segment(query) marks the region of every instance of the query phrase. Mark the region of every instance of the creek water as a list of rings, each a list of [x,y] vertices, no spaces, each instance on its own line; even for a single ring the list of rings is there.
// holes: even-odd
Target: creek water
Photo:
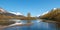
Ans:
[[[5,28],[3,29],[6,30],[57,30],[56,23],[53,23],[43,22],[39,20],[31,20],[32,23],[34,23],[29,26],[16,26]],[[23,22],[25,24],[28,22],[25,20],[20,21]],[[58,28],[58,30],[59,30],[59,29]]]

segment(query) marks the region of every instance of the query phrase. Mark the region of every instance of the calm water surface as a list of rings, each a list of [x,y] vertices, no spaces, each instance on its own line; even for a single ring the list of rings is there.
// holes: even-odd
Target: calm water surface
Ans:
[[[15,26],[6,28],[3,30],[57,30],[56,27],[55,23],[50,23],[44,22],[40,22],[37,20],[33,20],[30,22],[35,23],[30,26]],[[28,21],[22,20],[23,23],[26,23]]]

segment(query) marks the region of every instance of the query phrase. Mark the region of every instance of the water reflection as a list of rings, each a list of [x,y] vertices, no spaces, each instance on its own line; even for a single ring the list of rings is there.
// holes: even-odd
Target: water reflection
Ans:
[[[4,30],[57,30],[56,27],[56,23],[53,23],[43,22],[40,20],[31,20],[31,21],[33,24],[29,26],[17,26],[5,28]],[[24,24],[28,23],[27,22],[26,20],[21,20],[23,21],[19,21],[22,22]]]

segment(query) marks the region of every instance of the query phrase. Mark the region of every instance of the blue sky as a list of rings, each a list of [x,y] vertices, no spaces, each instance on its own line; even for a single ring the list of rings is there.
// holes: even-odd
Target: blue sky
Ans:
[[[43,14],[45,12],[49,11],[53,8],[60,8],[60,0],[0,0],[0,7],[4,8],[5,10],[15,12],[19,12],[25,15],[25,17],[27,13],[30,12],[32,16],[35,16]]]

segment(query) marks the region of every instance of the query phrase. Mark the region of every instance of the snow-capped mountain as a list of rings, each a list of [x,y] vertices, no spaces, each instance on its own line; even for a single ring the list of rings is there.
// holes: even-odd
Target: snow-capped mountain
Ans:
[[[19,16],[23,17],[24,16],[20,13],[15,13],[9,12],[1,8],[0,9],[0,15],[11,16],[17,16],[21,17]]]
[[[40,15],[37,15],[39,16],[37,17],[42,16],[46,14],[50,12],[48,11],[45,12]],[[53,11],[57,9],[59,8],[53,8],[52,12]]]
[[[56,10],[58,8],[53,8],[53,10]]]
[[[50,11],[47,11],[39,15],[37,15],[37,17],[42,16],[48,13]]]
[[[54,19],[52,18],[59,19],[60,17],[60,8],[53,8],[53,9],[42,16],[38,16],[41,18],[48,18],[49,16],[49,19]]]
[[[0,13],[7,13],[7,11],[3,10],[5,9],[0,8]]]
[[[18,12],[9,12],[16,15],[24,15],[22,13]]]

